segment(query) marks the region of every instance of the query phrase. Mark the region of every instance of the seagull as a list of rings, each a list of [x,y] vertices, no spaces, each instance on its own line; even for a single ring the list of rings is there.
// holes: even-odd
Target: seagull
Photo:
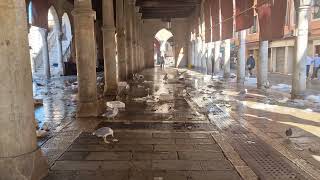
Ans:
[[[292,137],[293,132],[291,128],[288,128],[285,132],[285,133],[288,139],[291,135]]]
[[[114,136],[114,134],[112,129],[108,127],[103,127],[93,132],[92,135],[94,135],[98,137],[103,137],[105,143],[107,144],[111,143],[105,139],[107,138],[107,137],[111,135],[113,138]]]
[[[248,89],[244,89],[240,91],[239,94],[239,95],[243,95],[247,94],[248,91],[246,90]]]
[[[118,115],[119,111],[118,108],[114,107],[116,108],[114,108],[107,110],[108,111],[101,116],[106,117],[108,118],[108,121],[111,117],[114,121],[114,118]]]
[[[271,86],[270,87],[270,83],[271,82],[267,81],[263,83],[263,86],[265,89],[269,89]]]

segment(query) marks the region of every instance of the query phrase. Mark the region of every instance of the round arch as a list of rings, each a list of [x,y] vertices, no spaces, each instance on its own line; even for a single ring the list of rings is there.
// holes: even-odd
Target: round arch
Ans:
[[[72,39],[72,29],[70,20],[68,14],[65,12],[62,16],[62,24],[61,22],[62,26],[61,29],[63,36],[63,40],[66,40],[71,41]]]
[[[50,6],[49,10],[48,11],[48,29],[51,31],[58,31],[59,33],[60,29],[60,24],[59,17],[55,8],[53,7],[55,6]]]

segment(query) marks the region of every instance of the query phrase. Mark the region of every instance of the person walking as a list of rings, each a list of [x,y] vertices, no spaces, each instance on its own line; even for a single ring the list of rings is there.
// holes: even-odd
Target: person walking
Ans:
[[[252,54],[251,53],[248,59],[247,58],[247,63],[246,64],[249,71],[250,76],[253,76],[253,72],[252,71],[255,67],[255,60]]]
[[[165,56],[161,55],[160,60],[160,65],[161,69],[164,69],[164,64],[165,62],[164,57]]]
[[[309,56],[307,56],[306,61],[306,77],[309,78],[310,70],[310,68],[313,62],[313,58],[312,58]]]
[[[319,73],[320,69],[320,58],[318,55],[316,58],[315,56],[313,63],[314,67],[313,72],[313,78],[318,78],[319,80],[320,76],[319,75],[320,71]]]

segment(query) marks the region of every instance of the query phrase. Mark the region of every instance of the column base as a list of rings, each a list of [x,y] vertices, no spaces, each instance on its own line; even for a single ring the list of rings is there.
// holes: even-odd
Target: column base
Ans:
[[[79,102],[77,109],[77,117],[81,118],[86,117],[97,117],[99,114],[98,106],[98,102],[96,101],[92,102]]]
[[[106,89],[108,90],[104,91],[104,96],[117,96],[118,94],[118,89]]]
[[[12,180],[21,179],[38,180],[43,178],[47,176],[48,172],[48,168],[49,168],[47,160],[40,149],[39,149],[34,152],[22,155],[22,156],[10,158],[0,158],[0,169],[1,179]]]

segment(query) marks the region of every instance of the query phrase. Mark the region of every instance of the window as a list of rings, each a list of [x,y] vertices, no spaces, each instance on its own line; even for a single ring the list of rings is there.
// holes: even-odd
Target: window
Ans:
[[[258,29],[257,24],[258,19],[257,21],[257,16],[254,16],[254,21],[253,25],[249,30],[249,34],[252,34],[257,33]]]
[[[313,14],[312,18],[315,19],[320,19],[320,0],[314,0],[313,9]]]

